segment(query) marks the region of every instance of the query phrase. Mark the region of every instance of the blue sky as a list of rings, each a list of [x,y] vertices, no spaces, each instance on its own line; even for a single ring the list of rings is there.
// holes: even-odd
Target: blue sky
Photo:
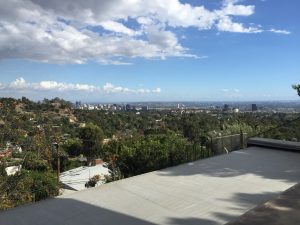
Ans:
[[[300,83],[300,13],[300,2],[293,0],[280,1],[262,0],[242,1],[234,0],[152,1],[147,6],[143,0],[128,1],[114,0],[112,5],[104,1],[95,2],[87,0],[83,6],[82,1],[68,0],[63,2],[56,0],[49,3],[34,0],[20,0],[10,3],[0,0],[0,96],[20,97],[25,95],[33,100],[58,96],[69,100],[98,101],[194,101],[211,100],[215,101],[268,100],[294,100],[299,98],[291,88],[291,84]]]

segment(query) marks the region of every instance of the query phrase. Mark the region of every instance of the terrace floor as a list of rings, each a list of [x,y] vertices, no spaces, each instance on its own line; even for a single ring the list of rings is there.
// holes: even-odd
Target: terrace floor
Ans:
[[[240,217],[236,220],[227,224],[228,225],[288,225],[300,225],[300,184],[298,184],[285,191],[275,198],[249,211]]]
[[[147,225],[162,224],[185,225],[219,225],[238,219],[241,215],[253,208],[274,198],[300,181],[300,153],[277,150],[260,147],[249,147],[249,148],[222,155],[153,172],[111,183],[94,188],[55,198],[5,211],[0,212],[0,225],[61,225],[101,224],[106,225],[115,224],[132,225],[136,224]]]

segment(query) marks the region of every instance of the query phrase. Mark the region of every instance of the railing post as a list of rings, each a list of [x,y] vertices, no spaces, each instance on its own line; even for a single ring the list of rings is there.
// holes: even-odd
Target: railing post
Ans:
[[[212,154],[214,154],[213,145],[213,139],[214,138],[210,137],[210,150]]]
[[[240,130],[240,148],[243,149],[245,148],[244,141],[244,137],[243,132],[244,131]]]
[[[224,152],[224,137],[222,135],[221,140],[221,145],[222,155]],[[219,155],[219,152],[218,153]]]

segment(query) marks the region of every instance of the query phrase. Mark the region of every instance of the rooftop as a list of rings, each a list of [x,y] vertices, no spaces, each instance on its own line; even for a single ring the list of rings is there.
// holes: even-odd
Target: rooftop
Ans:
[[[237,220],[227,224],[228,225],[278,225],[280,224],[285,225],[287,224],[292,225],[300,224],[300,214],[299,216],[300,208],[300,184],[298,184],[285,191],[281,194],[275,198],[251,210],[240,217]]]
[[[100,165],[90,166],[84,166],[80,167],[64,172],[60,174],[60,180],[63,184],[65,188],[65,189],[70,188],[70,189],[78,191],[86,189],[85,185],[88,180],[92,177],[96,175],[101,175],[103,178],[105,175],[109,175],[109,170],[101,164]]]
[[[148,225],[160,224],[189,225],[195,224],[200,225],[215,225],[224,224],[237,219],[249,210],[274,198],[300,181],[300,153],[291,152],[260,147],[249,147],[249,148],[210,158],[133,177],[86,190],[44,201],[19,207],[6,211],[0,212],[0,224],[11,225],[34,225],[45,225],[60,224],[64,225],[99,224],[120,224],[131,225],[135,224]]]

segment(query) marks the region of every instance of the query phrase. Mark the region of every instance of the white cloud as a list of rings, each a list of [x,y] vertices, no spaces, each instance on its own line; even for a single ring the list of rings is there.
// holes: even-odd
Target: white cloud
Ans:
[[[28,88],[30,85],[24,80],[25,79],[21,77],[19,78],[18,78],[10,83],[8,87],[14,89],[19,89]]]
[[[249,16],[253,14],[254,14],[255,10],[255,6],[251,5],[247,6],[243,5],[233,5],[236,3],[228,2],[221,11],[220,14],[228,15],[243,16]]]
[[[83,91],[92,92],[98,89],[94,86],[93,85],[81,84],[64,83],[53,81],[41,81],[40,83],[36,84],[32,84],[32,87],[33,85],[35,89],[44,90],[49,90],[68,91]]]
[[[153,89],[152,92],[155,93],[160,93],[161,92],[161,88],[155,88],[157,89]]]
[[[32,92],[39,91],[43,91],[66,92],[75,92],[98,93],[120,93],[137,94],[161,93],[161,88],[151,89],[131,89],[124,87],[114,85],[110,83],[106,83],[103,87],[86,84],[78,84],[61,82],[53,81],[42,81],[34,83],[27,82],[24,78],[21,77],[7,84],[0,83],[0,91],[10,91],[15,92],[22,91],[20,92],[27,91]]]
[[[147,17],[138,17],[137,20],[138,23],[144,25],[152,25],[154,22],[151,18]]]
[[[223,3],[225,6],[231,4],[238,4],[236,3],[243,1],[241,0],[223,0]]]
[[[273,33],[283,34],[287,35],[292,33],[291,32],[286,30],[281,30],[273,29],[268,30]]]
[[[227,93],[238,93],[241,91],[238,89],[223,89],[220,91]]]
[[[237,0],[225,0],[219,9],[209,10],[201,5],[195,6],[175,0],[154,0],[150,1],[142,0],[84,0],[53,0],[49,1],[41,0],[0,0],[0,59],[20,58],[49,63],[73,63],[80,64],[92,60],[99,62],[119,65],[129,63],[122,61],[138,57],[144,58],[195,57],[188,49],[181,45],[174,29],[192,27],[202,30],[213,29],[220,31],[246,33],[257,33],[263,31],[254,25],[248,26],[239,22],[233,22],[233,17],[236,21],[239,16],[249,16],[255,13],[255,7],[251,5],[246,5]],[[271,32],[283,33],[286,31],[272,29]],[[128,20],[136,22],[129,25]],[[123,60],[116,60],[119,56]]]
[[[30,83],[26,81],[23,77],[20,77],[13,81],[8,84],[2,84],[2,89],[9,90],[29,90],[27,91],[34,90],[44,90],[65,91],[83,91],[92,92],[98,90],[98,88],[92,85],[82,84],[77,84],[67,83],[52,81],[42,81],[38,83]]]
[[[122,24],[122,23],[117,22],[113,21],[103,21],[105,22],[101,22],[101,25],[104,29],[118,33],[121,33],[126,34],[132,36],[136,34],[136,32],[131,29],[130,29]]]
[[[161,89],[160,88],[152,89],[131,89],[119,86],[116,86],[110,83],[106,83],[103,87],[104,92],[109,93],[130,93],[135,94],[152,93],[160,93],[161,91]]]
[[[260,29],[255,27],[250,27],[246,28],[240,23],[236,23],[232,21],[230,17],[226,16],[225,16],[221,19],[220,19],[217,25],[218,29],[221,31],[231,32],[244,33],[259,33],[264,32]]]

